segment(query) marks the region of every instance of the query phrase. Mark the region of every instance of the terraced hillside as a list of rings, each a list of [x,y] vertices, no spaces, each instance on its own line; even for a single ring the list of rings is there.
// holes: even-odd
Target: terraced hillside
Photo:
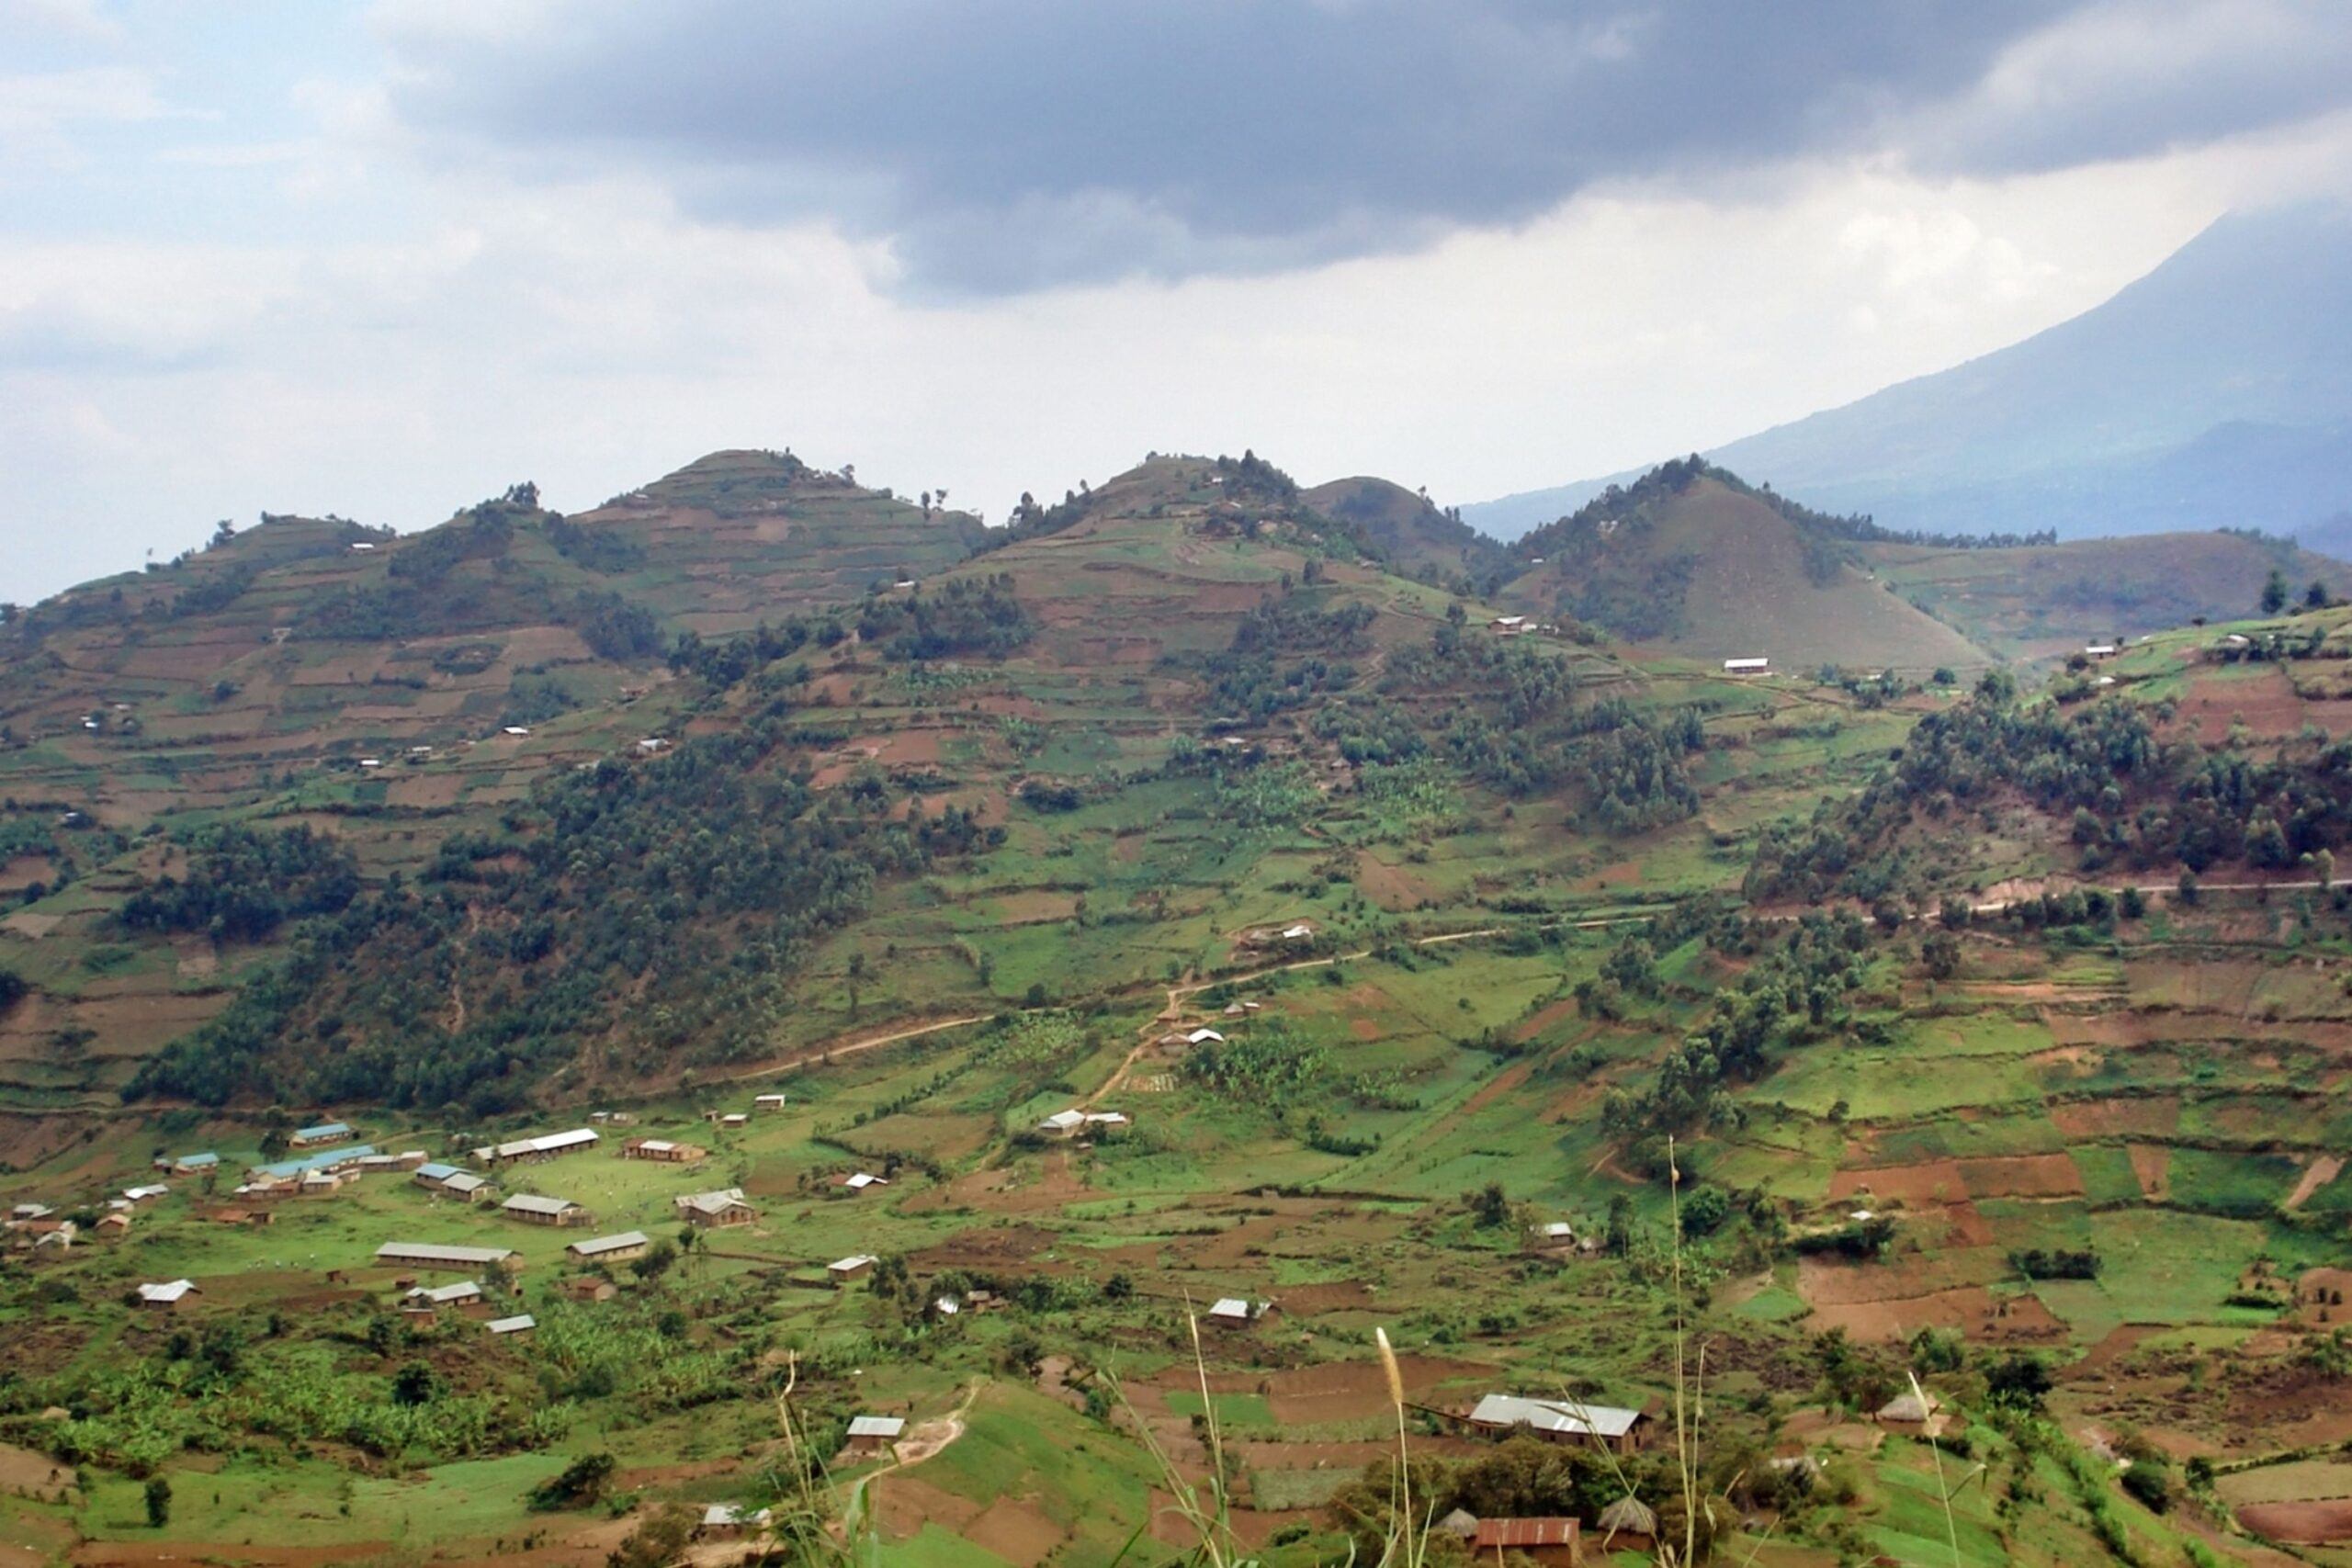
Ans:
[[[2333,878],[2352,811],[2352,611],[2165,630],[2111,660],[1941,682],[1805,671],[1727,681],[1712,657],[1593,627],[1505,635],[1488,605],[1383,570],[1364,533],[1250,458],[1159,458],[989,536],[968,560],[674,641],[636,661],[584,654],[536,674],[582,682],[577,703],[493,739],[471,688],[431,755],[370,769],[292,756],[198,796],[177,750],[112,717],[0,750],[12,909],[0,930],[0,1201],[29,1203],[0,1273],[0,1538],[40,1559],[664,1561],[711,1505],[768,1509],[787,1555],[981,1567],[1251,1556],[1280,1568],[1375,1556],[1398,1519],[1392,1461],[1402,1427],[1419,1516],[1577,1517],[1591,1561],[1630,1493],[1670,1544],[1713,1534],[1716,1562],[2277,1562],[2279,1541],[2338,1540],[2352,1275],[2352,897]],[[459,520],[447,573],[491,610],[634,571],[516,502],[503,550]],[[1490,1393],[1648,1413],[1632,1454],[1476,1428],[1469,1414]],[[1655,525],[1778,539],[1792,513],[1704,479],[1661,502]],[[480,1307],[420,1301],[391,1243],[482,1247]],[[342,572],[286,611],[398,586],[331,524],[285,571]],[[349,1180],[279,1190],[246,1171],[365,1144]],[[102,645],[53,612],[8,679],[61,679],[40,649]],[[581,1124],[591,1152],[504,1162],[476,1151]],[[1837,554],[1831,595],[1913,612]],[[176,570],[194,573],[298,536],[262,528]],[[417,1157],[488,1179],[493,1201],[464,1201]],[[292,1149],[296,1129],[334,1119],[350,1140]],[[856,1416],[905,1421],[879,1445],[850,1440]],[[1888,1408],[1917,1378],[1941,1422]],[[155,1306],[134,1289],[185,1278],[196,1292]]]
[[[976,515],[946,510],[944,499],[924,491],[918,502],[857,485],[848,473],[820,471],[786,452],[719,451],[573,519],[583,556],[609,570],[614,587],[678,628],[712,636],[745,630],[760,622],[854,598],[878,584],[929,577],[969,556],[987,534]]]
[[[1868,546],[1862,553],[1871,569],[1904,597],[2007,658],[2062,657],[2094,641],[2136,637],[2204,618],[2216,622],[2238,619],[2255,612],[2271,570],[2282,571],[2298,599],[2316,581],[2338,598],[2352,592],[2352,567],[2280,540],[2224,532],[2157,534],[2127,539],[2094,539],[1985,550],[1891,544]]]

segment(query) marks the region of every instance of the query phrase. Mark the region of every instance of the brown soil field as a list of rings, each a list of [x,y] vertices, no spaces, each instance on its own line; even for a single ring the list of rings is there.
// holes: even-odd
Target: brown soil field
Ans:
[[[956,1533],[968,1541],[1012,1563],[1018,1568],[1036,1568],[1063,1543],[1063,1530],[1032,1503],[1009,1496],[1001,1496],[985,1510],[956,1529]]]
[[[2044,1155],[1989,1157],[1959,1161],[1973,1198],[2043,1198],[2081,1196],[2085,1190],[2080,1170],[2070,1156],[2061,1152]]]
[[[2007,1259],[1996,1247],[1963,1247],[1917,1253],[1895,1253],[1881,1262],[1856,1264],[1807,1257],[1800,1261],[1797,1289],[1802,1298],[1815,1308],[1918,1298],[1962,1287],[1988,1285],[2007,1274]]]
[[[1261,1380],[1275,1420],[1288,1426],[1361,1419],[1385,1415],[1391,1410],[1384,1375],[1376,1360],[1329,1363],[1272,1374]],[[1488,1364],[1418,1355],[1399,1356],[1399,1370],[1408,1398],[1424,1403],[1436,1403],[1430,1395],[1442,1384],[1476,1379],[1491,1380],[1500,1375],[1498,1369]]]
[[[2246,1529],[2273,1540],[2300,1545],[2322,1545],[2352,1540],[2352,1499],[2249,1505],[2235,1511],[2237,1521]]]
[[[2035,1296],[2010,1297],[2007,1315],[2000,1314],[1996,1299],[1982,1287],[1971,1285],[1914,1297],[1818,1306],[1810,1324],[1823,1329],[1842,1328],[1856,1340],[1884,1342],[1905,1340],[1923,1326],[1962,1328],[1972,1339],[1989,1342],[2007,1340],[2039,1342],[2063,1337],[2065,1328]]]
[[[956,1534],[982,1511],[979,1504],[930,1484],[912,1474],[896,1472],[877,1477],[869,1488],[880,1533],[887,1540],[904,1540],[919,1533],[927,1521]]]
[[[2346,1163],[2342,1156],[2324,1155],[2314,1157],[2304,1170],[2295,1188],[2282,1205],[2287,1212],[2298,1211],[2316,1191],[2335,1180],[2342,1171]]]
[[[17,894],[32,882],[51,883],[55,877],[57,868],[49,856],[38,854],[28,854],[15,857],[0,864],[0,894]]]
[[[415,808],[432,808],[452,807],[459,802],[466,780],[453,772],[398,778],[390,784],[386,791],[386,801],[390,806]]]
[[[2141,1186],[2143,1195],[2151,1201],[2161,1201],[2168,1194],[2168,1168],[2172,1151],[2169,1145],[2140,1144],[2127,1145],[2127,1154],[2134,1175]]]
[[[1840,1169],[1832,1176],[1828,1190],[1829,1200],[1836,1203],[1866,1197],[1879,1201],[1900,1201],[1910,1202],[1938,1203],[1956,1201],[1968,1198],[1967,1184],[1958,1161],[1943,1160],[1912,1165]]]
[[[45,1498],[74,1484],[74,1467],[60,1463],[46,1455],[8,1443],[0,1443],[0,1491],[28,1496],[38,1495]]]
[[[1521,1062],[1513,1065],[1480,1089],[1462,1106],[1460,1114],[1465,1116],[1481,1111],[1505,1095],[1514,1093],[1525,1083],[1532,1071],[1531,1064]]]
[[[2047,1108],[2050,1120],[2061,1134],[2073,1140],[2123,1134],[2167,1137],[2178,1131],[2182,1101],[2175,1096],[2054,1102]]]
[[[2299,1293],[2307,1300],[2312,1298],[2315,1292],[2327,1292],[2331,1298],[2340,1293],[2347,1303],[2352,1303],[2352,1269],[2321,1267],[2306,1270],[2297,1281]]]
[[[1414,908],[1424,900],[1436,895],[1430,885],[1408,870],[1378,859],[1369,851],[1359,851],[1355,860],[1353,881],[1360,891],[1385,909],[1395,911]]]
[[[2193,735],[2210,746],[2225,742],[2233,727],[2242,720],[2256,739],[2277,739],[2293,736],[2311,716],[2309,705],[2295,693],[2290,673],[2285,664],[2273,664],[2251,678],[2234,678],[2224,682],[2192,678],[2178,705],[2175,724],[2177,728]]]

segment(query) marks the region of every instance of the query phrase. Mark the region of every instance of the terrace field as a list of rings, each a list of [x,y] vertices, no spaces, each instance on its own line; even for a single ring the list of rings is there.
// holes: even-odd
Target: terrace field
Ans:
[[[2270,1562],[2335,1533],[2352,1373],[2352,899],[2333,876],[2352,710],[2343,610],[2158,631],[2094,670],[2022,669],[2034,696],[1842,557],[1829,592],[1905,615],[1906,649],[1817,649],[1761,681],[1724,679],[1711,647],[1561,625],[1507,637],[1489,604],[1387,569],[1446,567],[1323,513],[1261,460],[1162,457],[989,535],[774,455],[722,454],[567,525],[511,496],[451,524],[453,546],[283,519],[157,572],[80,591],[11,631],[1,753],[0,1202],[48,1206],[0,1257],[0,1538],[29,1562],[655,1562],[673,1510],[774,1508],[779,1557],[983,1565],[1178,1561],[1201,1544],[1179,1495],[1222,1517],[1230,1553],[1297,1568],[1372,1549],[1401,1415],[1423,1501],[1585,1520],[1630,1490],[1668,1517],[1719,1516],[1718,1562]],[[233,1190],[296,1126],[336,1116],[376,1150],[457,1162],[503,1138],[593,1124],[593,1151],[483,1174],[587,1209],[582,1227],[537,1226],[378,1168],[330,1191],[261,1200]],[[1464,1417],[1493,1392],[1647,1411],[1647,1446],[1621,1461],[1475,1432]],[[390,637],[304,634],[413,552],[438,560],[469,624]],[[511,1248],[481,1282],[517,1338],[458,1311],[411,1314],[387,1241]],[[1951,1418],[1939,1443],[1875,1415],[1917,1375]],[[130,1208],[127,1230],[98,1220],[161,1157],[221,1156]],[[741,1188],[750,1224],[690,1231],[677,1198]],[[568,1244],[634,1229],[660,1244],[644,1263],[580,1264]],[[220,607],[145,611],[244,563]],[[904,1417],[896,1451],[850,1449],[856,1415]],[[688,1166],[618,1157],[643,1136],[699,1145]],[[135,1304],[139,1284],[196,1282],[176,1310]],[[1207,1315],[1224,1299],[1272,1305],[1238,1325]]]

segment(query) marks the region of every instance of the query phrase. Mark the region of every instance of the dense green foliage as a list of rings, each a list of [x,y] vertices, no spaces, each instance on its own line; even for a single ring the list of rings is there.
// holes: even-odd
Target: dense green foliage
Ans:
[[[936,591],[915,590],[901,597],[874,596],[864,603],[856,626],[861,639],[893,660],[925,660],[956,657],[1001,658],[1028,642],[1035,625],[1014,592],[1012,577],[1001,573],[979,579],[955,578]]]
[[[1807,915],[1787,930],[1743,974],[1738,984],[1717,993],[1711,1017],[1698,1031],[1665,1054],[1649,1086],[1638,1089],[1612,1089],[1603,1102],[1602,1125],[1617,1135],[1634,1140],[1690,1130],[1739,1126],[1745,1115],[1729,1092],[1730,1086],[1761,1077],[1779,1052],[1825,1038],[1845,1021],[1847,996],[1861,984],[1861,966],[1871,941],[1868,926],[1849,910],[1830,916]],[[1758,929],[1731,917],[1709,931],[1710,941],[1733,950],[1754,944]]]
[[[121,907],[120,921],[133,930],[204,932],[216,942],[259,941],[271,935],[288,919],[337,912],[348,906],[361,890],[356,860],[335,840],[304,826],[269,833],[236,824],[206,829],[190,841],[187,874],[184,878],[163,877],[133,893]]]
[[[966,853],[1000,835],[953,807],[938,818],[910,818],[878,789],[814,793],[793,773],[797,759],[779,717],[768,716],[732,735],[694,739],[658,760],[563,775],[542,787],[507,840],[464,835],[447,841],[421,884],[394,883],[303,930],[287,963],[246,988],[229,1010],[147,1064],[131,1092],[178,1093],[216,1104],[243,1088],[266,1086],[283,1096],[431,1106],[465,1099],[481,1112],[518,1103],[534,1077],[592,1042],[631,1038],[647,1066],[672,1051],[720,1060],[758,1053],[813,938],[863,910],[877,879],[922,871],[936,856]]]
[[[2083,869],[2180,866],[2196,873],[2228,863],[2276,870],[2352,838],[2352,743],[2314,739],[2292,743],[2273,760],[2256,760],[2233,746],[2159,740],[2156,729],[2169,713],[2110,699],[2069,709],[2048,702],[2015,706],[1996,692],[1921,720],[1892,766],[1854,799],[1825,803],[1804,828],[1773,829],[1762,840],[1747,885],[1753,897],[1849,894],[1868,899],[1917,887],[1931,871],[1904,830],[1920,823],[1947,829],[1977,809],[2019,799],[2048,814],[2068,816]],[[1950,850],[1955,835],[1942,831],[1938,838]]]

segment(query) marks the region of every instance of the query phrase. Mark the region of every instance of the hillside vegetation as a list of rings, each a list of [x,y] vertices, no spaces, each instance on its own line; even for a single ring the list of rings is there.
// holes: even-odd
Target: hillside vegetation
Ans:
[[[1306,491],[1267,458],[1158,457],[987,532],[772,454],[722,454],[589,515],[556,518],[523,486],[414,537],[282,519],[11,618],[0,688],[0,1205],[26,1204],[0,1271],[0,1536],[40,1560],[675,1562],[736,1556],[957,1567],[1399,1561],[1401,1440],[1414,1512],[1577,1518],[1591,1562],[1629,1495],[1697,1559],[1775,1565],[2277,1563],[2278,1542],[2352,1540],[2343,1498],[2352,1276],[2352,892],[2334,878],[2352,811],[2352,613],[2258,580],[2226,620],[2011,668],[1883,586],[1896,566],[1967,559],[1981,626],[2018,625],[2051,546],[1903,542],[1693,466],[1664,471],[1528,544],[1497,595],[1412,545],[1449,535],[1375,483]],[[1470,1426],[1493,1393],[1648,1413],[1634,1453]],[[364,1146],[385,1158],[281,1196],[247,1170]],[[713,1505],[771,1510],[768,1539],[689,1538]],[[492,1163],[477,1150],[584,1125],[586,1151]],[[938,555],[870,570],[851,516]],[[378,1255],[387,1242],[492,1248],[451,1273]],[[1727,679],[1715,636],[1767,637],[1773,674]],[[408,1168],[427,1157],[488,1179],[492,1201],[466,1201]],[[478,1307],[412,1296],[417,1276],[481,1286]],[[852,1420],[903,1418],[895,1448],[851,1442]],[[1905,1418],[1915,1379],[1943,1421]]]

